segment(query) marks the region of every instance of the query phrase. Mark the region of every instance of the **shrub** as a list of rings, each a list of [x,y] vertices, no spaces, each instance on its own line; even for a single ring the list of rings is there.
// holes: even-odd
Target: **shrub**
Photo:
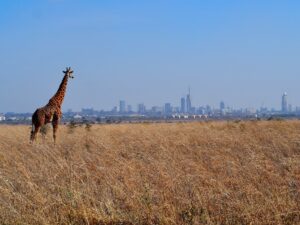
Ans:
[[[68,125],[67,128],[68,126],[68,133],[74,133],[74,131],[77,126],[76,122],[72,120]]]

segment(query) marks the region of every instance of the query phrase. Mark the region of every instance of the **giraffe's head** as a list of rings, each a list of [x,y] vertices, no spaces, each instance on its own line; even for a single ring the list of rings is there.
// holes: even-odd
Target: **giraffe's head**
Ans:
[[[74,78],[75,77],[71,74],[73,74],[73,69],[72,71],[71,67],[67,67],[65,71],[62,72],[70,78]]]

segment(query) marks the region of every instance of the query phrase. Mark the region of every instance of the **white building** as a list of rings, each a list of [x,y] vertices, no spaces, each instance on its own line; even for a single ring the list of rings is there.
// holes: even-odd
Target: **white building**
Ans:
[[[5,117],[3,114],[0,114],[0,121],[5,121],[6,118]]]
[[[81,118],[83,117],[78,114],[76,114],[73,118],[77,120],[83,119]]]

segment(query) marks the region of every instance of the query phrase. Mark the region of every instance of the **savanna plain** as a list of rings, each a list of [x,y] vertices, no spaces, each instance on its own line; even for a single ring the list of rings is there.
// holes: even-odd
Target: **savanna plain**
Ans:
[[[10,225],[17,224],[61,224],[65,225],[146,224],[294,224],[300,224],[300,120],[288,121],[247,121],[215,122],[121,124],[83,126],[59,126],[57,145],[52,143],[51,128],[44,136],[39,135],[37,142],[33,144],[29,143],[30,126],[0,125],[0,224]]]

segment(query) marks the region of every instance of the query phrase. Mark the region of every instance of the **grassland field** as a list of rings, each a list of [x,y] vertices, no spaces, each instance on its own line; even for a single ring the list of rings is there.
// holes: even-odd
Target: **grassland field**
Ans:
[[[290,121],[248,121],[179,123],[94,125],[90,128],[59,126],[57,145],[52,142],[51,127],[45,136],[39,135],[37,143],[29,144],[30,126],[0,126],[0,225],[31,224],[51,225],[56,224],[92,225],[117,224],[232,224],[300,224],[300,121]]]

